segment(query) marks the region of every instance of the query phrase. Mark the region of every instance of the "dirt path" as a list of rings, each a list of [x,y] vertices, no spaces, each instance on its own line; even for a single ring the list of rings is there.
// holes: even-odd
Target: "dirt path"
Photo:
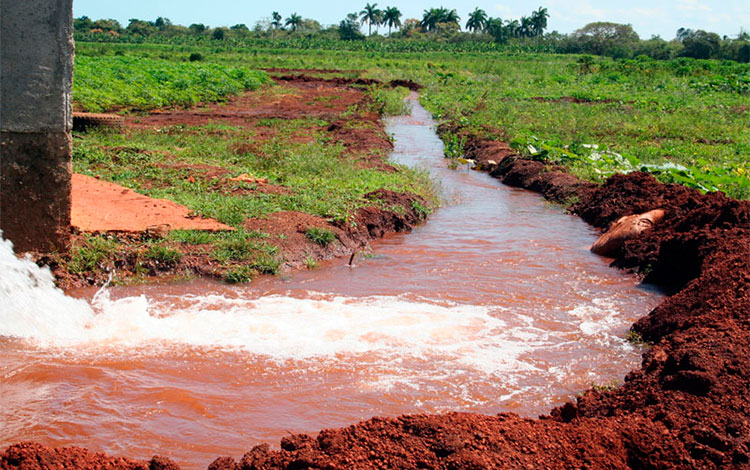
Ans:
[[[144,232],[148,230],[162,230],[191,229],[212,231],[223,230],[233,230],[233,228],[214,220],[192,216],[190,210],[186,207],[164,199],[155,199],[138,193],[125,187],[80,174],[74,174],[72,178],[72,196],[71,225],[80,231],[89,232],[104,232],[108,231],[129,232]]]

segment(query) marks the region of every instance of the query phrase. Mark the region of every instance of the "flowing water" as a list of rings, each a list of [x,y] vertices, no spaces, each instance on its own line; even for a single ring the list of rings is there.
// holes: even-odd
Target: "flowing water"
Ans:
[[[429,222],[408,234],[393,235],[373,244],[373,256],[361,257],[352,270],[341,259],[287,278],[264,278],[245,288],[201,281],[178,285],[113,288],[75,300],[54,289],[50,273],[13,256],[8,242],[0,244],[0,423],[0,447],[23,440],[35,440],[48,445],[77,445],[138,459],[157,454],[172,457],[186,468],[205,468],[218,454],[238,457],[258,442],[276,443],[285,435],[347,425],[369,417],[455,410],[492,414],[507,410],[534,417],[596,383],[611,383],[639,364],[640,351],[622,340],[630,324],[659,303],[661,295],[639,285],[634,277],[615,270],[586,250],[596,235],[588,226],[532,193],[506,187],[481,172],[447,169],[430,115],[414,101],[413,115],[388,119],[388,128],[396,139],[395,162],[426,167],[440,182],[446,201]]]

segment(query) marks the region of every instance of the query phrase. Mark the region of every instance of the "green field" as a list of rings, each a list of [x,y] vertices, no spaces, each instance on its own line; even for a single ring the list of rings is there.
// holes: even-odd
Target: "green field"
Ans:
[[[681,58],[663,62],[647,59],[617,60],[586,56],[497,52],[376,52],[329,49],[294,50],[289,48],[239,49],[172,45],[77,43],[77,64],[83,62],[94,70],[111,68],[113,57],[122,60],[146,58],[173,66],[176,70],[187,65],[191,54],[201,54],[203,67],[221,66],[226,71],[270,67],[363,69],[367,77],[385,80],[397,78],[411,79],[424,85],[421,101],[437,118],[460,125],[464,130],[490,138],[511,142],[521,152],[568,166],[573,173],[596,182],[615,172],[647,170],[666,182],[677,182],[704,190],[721,190],[733,197],[750,199],[750,107],[750,64]],[[456,155],[462,143],[449,135],[442,136]],[[73,97],[85,96],[86,85],[77,82]]]

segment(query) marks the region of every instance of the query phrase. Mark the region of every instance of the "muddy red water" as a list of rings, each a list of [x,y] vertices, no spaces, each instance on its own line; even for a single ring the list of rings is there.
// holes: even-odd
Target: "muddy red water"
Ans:
[[[446,203],[426,224],[409,234],[390,236],[374,245],[372,254],[359,256],[351,269],[343,259],[285,278],[265,278],[243,288],[199,281],[179,285],[113,288],[92,298],[93,292],[78,293],[87,303],[39,291],[40,280],[27,287],[29,309],[15,309],[0,330],[0,448],[25,439],[52,446],[73,445],[134,458],[149,458],[155,454],[171,457],[185,468],[204,468],[218,455],[240,455],[259,442],[277,443],[284,435],[346,425],[374,416],[392,416],[418,412],[473,411],[491,414],[509,410],[532,417],[560,404],[593,384],[609,385],[639,364],[641,350],[623,341],[629,325],[659,303],[662,295],[638,284],[637,278],[609,268],[607,261],[587,251],[597,234],[579,219],[525,191],[506,187],[484,174],[463,169],[449,170],[442,156],[442,145],[425,110],[416,105],[412,116],[389,119],[388,128],[396,139],[395,162],[422,166],[439,180]]]

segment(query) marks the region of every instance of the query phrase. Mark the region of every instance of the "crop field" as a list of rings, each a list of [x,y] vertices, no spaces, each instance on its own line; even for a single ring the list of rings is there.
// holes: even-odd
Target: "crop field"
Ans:
[[[750,65],[684,58],[658,62],[647,58],[624,60],[585,56],[499,52],[403,52],[397,53],[338,50],[301,50],[274,48],[252,50],[187,46],[78,43],[79,61],[101,61],[101,67],[109,67],[111,56],[158,59],[184,66],[191,54],[200,54],[204,64],[221,64],[229,68],[264,67],[365,69],[364,76],[382,80],[411,79],[425,86],[420,100],[436,117],[481,136],[510,142],[521,152],[568,166],[573,173],[596,182],[614,173],[645,169],[663,181],[680,183],[706,191],[720,190],[735,198],[750,198],[750,125],[750,106]],[[451,155],[460,155],[462,142],[451,134],[442,135]]]

